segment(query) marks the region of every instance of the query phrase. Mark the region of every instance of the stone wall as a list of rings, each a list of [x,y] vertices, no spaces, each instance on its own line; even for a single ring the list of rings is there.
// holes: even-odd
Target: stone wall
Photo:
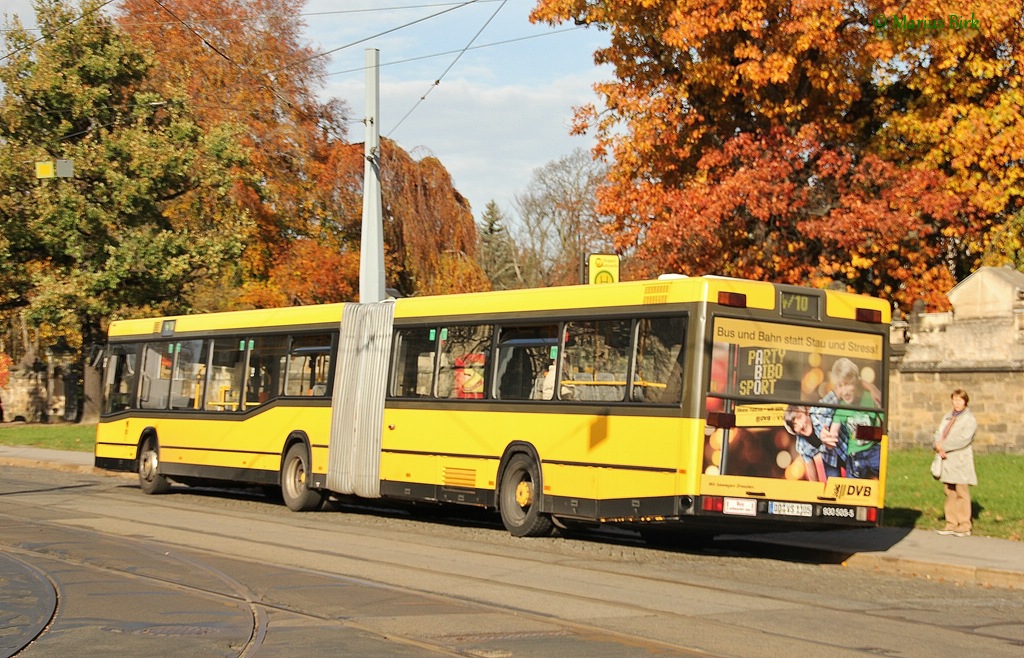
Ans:
[[[971,398],[969,404],[979,423],[974,445],[977,452],[1003,452],[1024,453],[1024,370],[991,367],[963,369],[949,368],[913,368],[902,370],[897,362],[890,375],[889,404],[889,435],[892,447],[897,448],[916,446],[931,447],[937,427],[942,417],[950,408],[950,393],[956,388],[964,388]]]
[[[8,385],[0,390],[0,400],[3,406],[3,418],[4,422],[20,421],[33,423],[40,422],[46,417],[47,402],[47,373],[43,371],[17,371],[11,373]]]
[[[896,317],[890,331],[892,354],[889,399],[889,434],[893,447],[931,446],[938,423],[950,406],[950,393],[956,388],[964,388],[970,396],[970,407],[980,423],[974,445],[977,451],[1024,453],[1024,273],[1004,268],[983,267],[959,284],[948,295],[954,311],[943,313],[914,313],[906,318]]]
[[[3,422],[13,422],[18,421],[32,423],[63,420],[72,421],[77,418],[77,394],[78,378],[73,375],[69,378],[65,377],[63,369],[59,368],[20,370],[11,372],[8,386],[0,388],[0,403],[3,409]]]

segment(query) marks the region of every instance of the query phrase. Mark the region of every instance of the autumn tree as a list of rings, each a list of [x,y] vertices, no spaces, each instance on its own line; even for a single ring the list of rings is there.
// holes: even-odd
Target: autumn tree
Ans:
[[[610,45],[595,54],[596,61],[613,65],[616,79],[596,85],[607,108],[579,108],[575,130],[595,130],[599,151],[614,163],[599,196],[601,210],[615,217],[614,232],[619,249],[634,248],[651,273],[668,269],[694,274],[716,273],[818,285],[837,282],[853,290],[888,296],[907,308],[920,297],[936,308],[946,304],[944,293],[981,259],[991,227],[1005,223],[1020,206],[1020,89],[1021,5],[999,0],[980,12],[976,25],[959,29],[906,29],[906,20],[948,15],[947,6],[932,2],[908,3],[754,0],[725,5],[694,0],[539,0],[532,18],[555,23],[570,20],[610,31]]]
[[[958,16],[959,9],[937,1],[917,1],[904,6],[893,3],[884,5],[884,15],[889,17],[880,30],[893,54],[883,49],[876,71],[885,94],[884,119],[873,145],[882,156],[895,163],[938,171],[946,177],[946,189],[963,202],[955,224],[944,231],[945,261],[959,282],[1001,248],[997,242],[1020,239],[1020,215],[1024,208],[1024,71],[1024,4],[1002,0],[976,5]],[[945,29],[932,31],[908,30],[902,17],[942,16]]]
[[[358,288],[358,259],[362,213],[363,148],[345,140],[349,111],[341,100],[319,100],[327,60],[303,40],[302,2],[283,3],[278,0],[123,0],[119,22],[162,63],[161,76],[187,89],[204,123],[229,120],[246,126],[243,143],[251,152],[250,164],[237,172],[231,199],[256,220],[243,259],[238,302],[251,305],[351,300]],[[382,185],[385,213],[386,262],[389,285],[413,295],[480,289],[488,284],[474,260],[475,237],[472,216],[441,163],[430,157],[417,160],[387,139],[382,148]],[[342,272],[307,267],[311,254],[319,254]]]
[[[571,153],[534,170],[526,190],[516,195],[514,200],[519,222],[516,233],[521,253],[522,277],[528,287],[566,285],[582,282],[586,255],[593,251],[607,251],[607,241],[601,231],[603,218],[596,211],[596,190],[606,174],[603,165],[593,159],[584,149],[576,149]]]
[[[251,155],[246,167],[235,170],[230,200],[254,219],[253,230],[245,236],[247,244],[237,285],[243,283],[251,295],[240,300],[251,303],[262,297],[299,299],[291,288],[297,278],[327,276],[314,285],[326,291],[335,275],[320,269],[295,272],[280,291],[267,290],[285,274],[286,263],[301,263],[313,250],[344,253],[358,246],[358,232],[361,209],[359,190],[347,184],[346,176],[338,176],[338,166],[349,166],[346,136],[347,106],[339,100],[320,101],[318,94],[323,85],[326,60],[304,38],[303,2],[282,3],[278,0],[124,0],[119,5],[119,23],[138,42],[145,45],[159,63],[158,79],[185,89],[203,128],[227,121],[245,126],[240,142]],[[335,265],[352,266],[356,261],[347,257]],[[344,299],[345,291],[340,288],[330,301]],[[347,280],[357,276],[357,270],[342,273]],[[190,221],[206,221],[201,213]]]
[[[130,309],[183,310],[179,292],[190,283],[217,273],[218,267],[242,253],[237,236],[248,231],[245,215],[223,210],[207,213],[203,224],[178,221],[167,209],[192,205],[221,207],[230,168],[244,165],[244,153],[237,148],[238,133],[229,125],[212,125],[202,131],[194,119],[188,99],[172,87],[154,83],[149,76],[153,61],[101,12],[101,0],[83,0],[79,7],[56,0],[37,1],[38,39],[15,24],[4,36],[5,55],[0,63],[0,234],[3,251],[3,307],[23,311],[34,326],[47,325],[72,332],[85,354],[102,341],[105,321]],[[36,180],[30,162],[63,159],[73,162],[74,177]],[[86,420],[98,412],[98,377],[86,367]]]
[[[491,285],[476,260],[476,229],[469,203],[454,187],[450,175],[437,158],[428,155],[417,160],[390,140],[381,139],[381,181],[384,222],[385,255],[389,285],[408,295],[426,295],[487,290]]]
[[[1009,266],[1024,272],[1024,209],[1011,217],[1008,222],[997,228],[988,237],[988,244],[981,264],[996,267]]]

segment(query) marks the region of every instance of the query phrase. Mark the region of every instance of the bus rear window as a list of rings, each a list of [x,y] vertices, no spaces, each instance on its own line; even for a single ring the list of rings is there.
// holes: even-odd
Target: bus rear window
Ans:
[[[831,477],[878,478],[877,441],[861,441],[858,436],[881,436],[881,432],[858,432],[858,427],[884,427],[884,392],[878,385],[884,373],[883,335],[768,322],[718,317],[714,322],[706,407],[710,426],[721,423],[723,427],[713,427],[705,446],[704,474],[739,475],[822,481]],[[850,456],[859,455],[857,463]]]

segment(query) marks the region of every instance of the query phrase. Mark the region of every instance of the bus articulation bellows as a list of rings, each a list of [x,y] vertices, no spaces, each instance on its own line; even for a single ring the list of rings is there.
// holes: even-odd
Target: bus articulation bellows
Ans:
[[[280,492],[287,506],[296,511],[317,509],[329,495],[480,506],[496,510],[513,536],[549,534],[555,524],[578,522],[733,532],[779,526],[869,526],[878,525],[884,502],[889,305],[882,300],[834,291],[716,277],[691,278],[454,295],[117,321],[109,325],[102,418],[97,430],[96,467],[137,472],[143,492],[166,493],[172,483],[262,486]]]

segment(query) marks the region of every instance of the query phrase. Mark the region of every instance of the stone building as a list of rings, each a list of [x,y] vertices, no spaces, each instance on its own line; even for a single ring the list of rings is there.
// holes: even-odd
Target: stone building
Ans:
[[[954,388],[968,390],[971,408],[978,420],[979,426],[974,445],[977,451],[1024,452],[1024,274],[1012,268],[983,267],[962,281],[947,294],[954,310],[944,313],[914,313],[905,319],[894,321],[892,329],[893,357],[889,396],[889,435],[894,447],[931,446],[937,424],[950,405],[949,396]]]

